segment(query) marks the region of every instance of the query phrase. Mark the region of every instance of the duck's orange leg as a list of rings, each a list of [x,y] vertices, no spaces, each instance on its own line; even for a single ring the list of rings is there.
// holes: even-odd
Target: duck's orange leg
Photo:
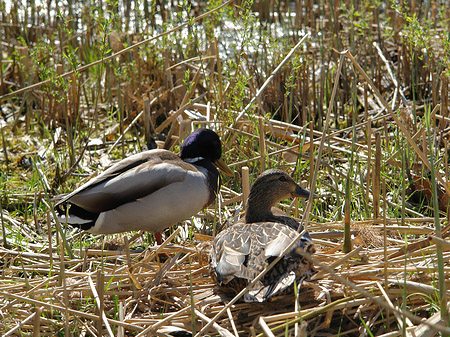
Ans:
[[[154,233],[155,238],[158,245],[161,245],[163,241],[162,240],[162,234],[160,233]]]

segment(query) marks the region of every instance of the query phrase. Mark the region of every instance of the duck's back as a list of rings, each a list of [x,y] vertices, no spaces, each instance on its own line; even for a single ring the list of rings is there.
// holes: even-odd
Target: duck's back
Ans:
[[[150,150],[127,158],[114,165],[92,180],[87,184],[83,185],[81,189],[75,191],[67,197],[73,203],[87,210],[94,212],[100,212],[111,209],[125,203],[139,198],[149,194],[172,182],[181,181],[185,178],[187,172],[191,170],[195,171],[195,167],[182,161],[177,155],[165,150]],[[184,163],[186,168],[181,170],[180,165]]]
[[[239,223],[223,231],[216,237],[211,255],[212,275],[220,286],[229,287],[238,291],[253,279],[289,246],[299,233],[291,227],[279,222],[264,222],[247,224]],[[313,247],[309,235],[301,237],[290,250],[255,286],[245,297],[245,301],[263,301],[275,293],[284,289],[293,283],[294,279],[307,278],[312,275],[313,271],[310,263],[303,257],[301,253],[313,253]]]

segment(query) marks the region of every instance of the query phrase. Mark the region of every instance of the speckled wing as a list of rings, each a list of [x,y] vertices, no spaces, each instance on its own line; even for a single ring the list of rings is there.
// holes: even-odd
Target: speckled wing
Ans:
[[[290,227],[280,223],[265,222],[250,224],[237,224],[221,232],[215,239],[211,255],[211,264],[213,275],[219,285],[225,286],[233,280],[242,279],[247,283],[252,280],[269,264],[284,251],[297,236],[298,232]],[[294,282],[296,277],[308,272],[309,268],[300,253],[302,251],[309,251],[312,244],[309,235],[301,238],[294,246],[261,280],[244,298],[248,301],[256,301],[261,302],[275,293],[284,289]]]

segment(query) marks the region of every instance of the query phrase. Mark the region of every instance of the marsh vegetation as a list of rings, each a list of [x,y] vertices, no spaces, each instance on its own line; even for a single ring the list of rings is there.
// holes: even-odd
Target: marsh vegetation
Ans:
[[[450,252],[448,210],[450,192],[448,146],[449,129],[448,97],[450,38],[450,11],[445,1],[218,1],[37,1],[9,2],[0,0],[0,190],[1,234],[0,331],[2,335],[167,336],[170,329],[194,335],[209,323],[209,335],[236,336],[324,336],[399,336],[431,330],[450,335],[447,307]],[[225,161],[236,171],[234,178],[224,177],[220,196],[212,206],[165,233],[166,243],[158,247],[151,232],[93,236],[52,221],[54,197],[72,191],[96,172],[129,155],[157,146],[177,152],[184,137],[198,127],[214,128],[223,140]],[[299,200],[285,200],[279,207],[305,223],[318,250],[313,256],[318,273],[295,292],[261,304],[236,303],[227,307],[214,293],[214,285],[208,273],[208,251],[213,237],[242,213],[243,188],[248,182],[242,167],[248,167],[250,183],[266,168],[280,167],[305,186],[321,196],[310,204]]]

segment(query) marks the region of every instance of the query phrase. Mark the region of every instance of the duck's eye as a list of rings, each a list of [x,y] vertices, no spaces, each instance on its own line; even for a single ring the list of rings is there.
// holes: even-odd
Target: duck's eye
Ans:
[[[287,180],[285,176],[281,176],[280,178],[279,176],[279,181],[284,182],[288,181]]]

